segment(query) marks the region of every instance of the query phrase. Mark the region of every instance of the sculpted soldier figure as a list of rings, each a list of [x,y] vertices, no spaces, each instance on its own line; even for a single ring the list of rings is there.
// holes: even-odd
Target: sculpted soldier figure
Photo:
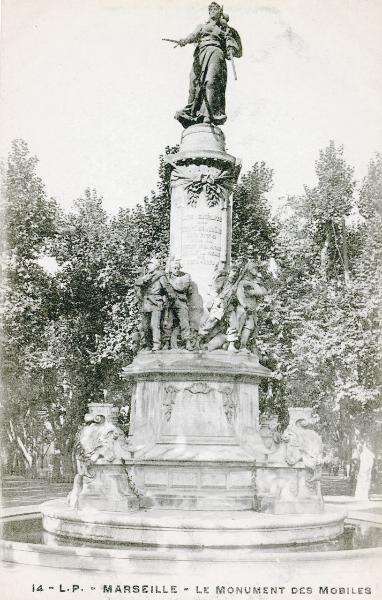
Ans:
[[[184,343],[187,350],[192,349],[189,313],[189,302],[191,294],[191,276],[181,270],[181,264],[179,260],[171,262],[169,274],[167,275],[168,281],[174,291],[175,295],[172,300],[169,307],[169,323],[170,327],[173,331],[171,338],[171,348],[177,348],[177,342],[176,338],[179,329],[181,339]]]
[[[231,304],[235,301],[236,286],[239,274],[238,268],[234,265],[228,273],[224,265],[219,265],[214,276],[213,283],[214,292],[215,296],[208,308],[209,313],[206,319],[199,329],[199,342],[203,344],[207,342],[210,350],[224,347],[227,341],[230,345],[237,339],[234,332],[230,328],[226,331],[225,320],[235,307]]]
[[[256,338],[257,328],[257,299],[264,296],[269,292],[258,282],[261,276],[257,269],[255,261],[249,260],[245,267],[244,273],[237,286],[236,295],[237,302],[236,308],[230,316],[230,326],[236,330],[239,343],[239,350],[248,350],[248,346],[252,338]]]
[[[227,71],[226,60],[231,60],[235,77],[236,75],[233,59],[242,55],[242,48],[239,35],[236,30],[228,26],[229,15],[224,14],[221,6],[213,1],[209,6],[209,18],[207,22],[198,26],[193,33],[183,39],[166,41],[175,41],[177,45],[183,46],[190,43],[196,43],[193,65],[191,71],[188,103],[184,108],[176,113],[175,118],[179,120],[184,127],[197,123],[203,122],[221,125],[226,121],[225,106],[225,98],[227,78]]]
[[[256,333],[257,317],[256,313],[257,305],[256,299],[267,294],[267,290],[259,284],[260,275],[254,261],[249,260],[242,269],[233,266],[228,274],[224,268],[217,270],[214,280],[216,296],[209,308],[209,314],[199,330],[199,338],[201,342],[208,342],[208,348],[212,350],[222,348],[232,352],[243,351],[249,351],[248,346]]]
[[[176,300],[176,295],[173,289],[169,283],[158,259],[152,257],[147,266],[147,272],[138,278],[135,283],[137,290],[137,294],[141,301],[142,305],[142,321],[140,334],[141,344],[143,349],[159,350],[161,347],[161,322],[164,306],[168,299]]]

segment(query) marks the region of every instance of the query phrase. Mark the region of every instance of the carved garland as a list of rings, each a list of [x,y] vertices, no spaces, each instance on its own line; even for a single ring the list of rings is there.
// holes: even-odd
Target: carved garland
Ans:
[[[183,184],[187,192],[188,204],[196,206],[200,194],[204,191],[206,198],[207,204],[210,208],[216,206],[219,202],[224,200],[224,192],[231,192],[234,184],[236,180],[235,173],[229,172],[222,170],[216,176],[206,173],[197,173],[194,177],[190,177],[188,170],[180,166],[176,166],[172,174],[172,184],[175,185]]]
[[[207,394],[213,390],[206,382],[198,381],[197,382],[193,382],[190,386],[185,388],[185,390],[186,390],[193,394]]]
[[[167,422],[169,422],[171,418],[173,407],[175,403],[176,394],[178,393],[179,389],[172,385],[168,385],[165,389],[166,395],[163,401],[163,405],[164,417]]]
[[[232,388],[228,387],[222,388],[220,392],[223,398],[223,405],[227,421],[231,424],[233,420],[236,413],[236,403],[232,395]]]

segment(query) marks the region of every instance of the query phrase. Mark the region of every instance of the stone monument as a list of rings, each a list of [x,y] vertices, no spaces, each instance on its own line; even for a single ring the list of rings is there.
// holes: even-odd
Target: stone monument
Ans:
[[[256,346],[256,306],[267,292],[255,263],[231,264],[232,194],[240,169],[240,161],[226,152],[224,135],[219,126],[225,122],[226,62],[242,55],[240,37],[216,2],[209,6],[209,20],[176,44],[196,43],[188,105],[175,115],[184,128],[178,153],[168,157],[171,167],[171,221],[169,255],[166,268],[153,256],[135,285],[141,302],[140,350],[132,363],[123,369],[123,376],[133,382],[129,433],[127,441],[115,423],[115,416],[111,405],[90,405],[87,423],[78,435],[77,455],[78,473],[68,504],[47,503],[43,509],[45,530],[63,535],[135,543],[189,546],[244,546],[304,542],[335,537],[343,531],[343,515],[325,514],[319,483],[321,440],[312,429],[311,409],[290,409],[289,429],[277,435],[274,423],[264,430],[259,421],[259,385],[261,378],[273,377],[271,372],[260,364]]]

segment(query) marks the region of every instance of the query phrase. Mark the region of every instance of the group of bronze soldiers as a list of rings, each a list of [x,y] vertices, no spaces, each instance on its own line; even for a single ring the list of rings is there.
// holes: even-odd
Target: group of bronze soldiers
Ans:
[[[191,296],[191,278],[189,274],[183,272],[179,261],[172,262],[167,273],[162,269],[159,259],[153,258],[148,263],[146,273],[139,277],[136,281],[137,294],[141,302],[142,318],[140,337],[141,349],[151,349],[155,351],[162,348],[177,347],[177,334],[179,330],[182,342],[187,350],[192,350],[191,335],[189,315],[189,304]]]
[[[176,260],[171,263],[167,272],[163,271],[159,259],[153,258],[148,263],[146,272],[136,280],[137,295],[141,303],[142,319],[140,334],[140,349],[156,351],[162,349],[178,348],[178,337],[185,349],[189,351],[204,348],[210,350],[225,349],[233,352],[244,351],[249,352],[254,349],[257,325],[256,310],[257,300],[266,295],[267,291],[260,281],[261,276],[254,261],[250,260],[240,267],[234,265],[228,271],[223,263],[216,267],[211,287],[211,296],[206,308],[208,312],[197,331],[192,331],[190,325],[190,311],[193,289],[190,275],[182,271],[180,261]]]

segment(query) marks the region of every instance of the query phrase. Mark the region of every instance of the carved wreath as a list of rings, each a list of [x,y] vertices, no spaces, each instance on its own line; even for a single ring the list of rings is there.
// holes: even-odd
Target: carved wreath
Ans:
[[[223,197],[225,191],[230,192],[235,181],[235,174],[222,170],[215,176],[204,173],[197,173],[194,177],[190,177],[189,171],[184,168],[177,166],[172,173],[172,185],[183,184],[187,192],[188,204],[195,206],[202,191],[204,191],[208,207],[215,207]]]

